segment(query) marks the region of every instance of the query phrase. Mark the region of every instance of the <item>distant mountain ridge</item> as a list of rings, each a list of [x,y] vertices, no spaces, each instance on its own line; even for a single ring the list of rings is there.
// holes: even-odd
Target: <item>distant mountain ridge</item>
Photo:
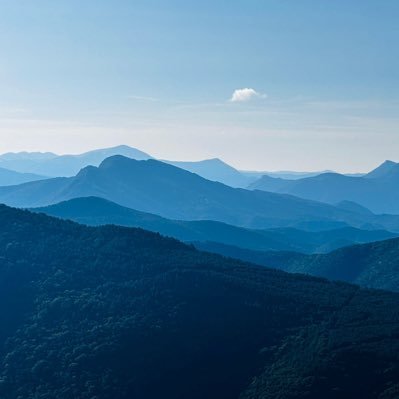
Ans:
[[[299,197],[332,204],[336,204],[345,201],[351,201],[369,209],[375,213],[399,214],[399,164],[390,161],[386,161],[376,169],[365,175],[360,177],[343,175],[335,173],[327,173],[312,177],[295,180],[285,180],[272,178],[266,175],[250,185],[249,188],[255,190],[261,190],[279,193],[291,194]]]
[[[390,174],[393,170],[397,169],[399,164],[390,160],[386,160],[379,166],[373,170],[368,173],[364,175],[364,177],[369,178],[378,178],[385,177]]]
[[[295,180],[309,177],[313,177],[325,173],[336,173],[330,170],[309,172],[287,171],[248,171],[242,170],[241,173],[254,179],[257,180],[264,176],[268,176],[273,178],[287,180]]]
[[[43,180],[48,177],[38,175],[31,173],[21,173],[6,169],[0,167],[0,186],[9,186],[22,184],[28,182]]]
[[[58,178],[11,187],[0,187],[0,201],[9,205],[29,208],[49,205],[74,198],[92,196],[104,198],[123,206],[145,212],[154,213],[170,219],[193,220],[213,220],[244,227],[259,228],[282,227],[295,227],[296,223],[301,223],[307,221],[330,223],[343,222],[354,227],[365,229],[380,229],[395,230],[399,229],[399,217],[367,215],[360,214],[317,202],[305,200],[287,195],[240,189],[235,189],[217,182],[212,182],[187,171],[155,160],[139,161],[120,156],[113,156],[103,161],[98,168],[91,166],[83,169],[73,178]]]
[[[0,162],[7,161],[26,160],[24,159],[37,160],[41,160],[52,159],[58,157],[59,155],[49,152],[31,152],[23,151],[21,152],[11,152],[5,153],[0,155]]]
[[[175,166],[197,174],[209,180],[221,182],[232,187],[241,188],[245,188],[256,179],[241,172],[217,158],[212,159],[194,162],[174,161],[163,161]]]
[[[115,155],[121,155],[139,160],[150,159],[151,156],[137,149],[123,145],[115,147],[90,151],[82,154],[74,155],[58,155],[51,153],[10,153],[0,156],[0,166],[19,172],[31,172],[41,174],[52,177],[70,177],[75,175],[83,168],[89,165],[98,166],[105,158]]]
[[[178,239],[185,242],[202,241],[213,241],[254,250],[296,251],[305,253],[326,252],[345,246],[360,243],[381,240],[396,237],[396,234],[385,231],[361,230],[350,227],[322,232],[310,232],[289,228],[262,230],[251,230],[209,220],[197,221],[183,221],[166,219],[156,215],[141,212],[120,206],[107,200],[96,197],[87,197],[74,199],[43,208],[30,209],[35,212],[41,212],[48,215],[71,220],[81,223],[95,226],[107,224],[112,224],[133,227],[138,227]]]
[[[35,172],[52,177],[71,177],[75,175],[83,168],[87,166],[99,166],[100,163],[107,158],[114,155],[119,155],[138,160],[143,160],[152,159],[152,156],[140,150],[124,145],[114,147],[99,149],[76,155],[59,155],[48,152],[44,153],[34,152],[6,153],[0,156],[0,166],[16,171],[23,172]],[[162,161],[197,174],[209,180],[222,182],[233,187],[240,187],[245,188],[256,179],[246,175],[219,159],[215,158],[198,161],[184,162],[186,161],[172,161],[166,160]]]

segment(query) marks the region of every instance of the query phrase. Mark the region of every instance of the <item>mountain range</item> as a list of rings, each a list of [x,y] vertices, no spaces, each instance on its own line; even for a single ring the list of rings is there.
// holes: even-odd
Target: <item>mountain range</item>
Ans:
[[[208,180],[217,181],[236,188],[247,188],[249,184],[255,181],[256,177],[248,175],[241,172],[219,159],[212,159],[194,162],[172,161],[163,161],[165,162],[196,174]]]
[[[386,240],[348,246],[333,251],[325,254],[315,254],[307,255],[302,253],[281,251],[258,251],[217,242],[197,242],[193,244],[199,249],[250,262],[287,271],[293,273],[303,273],[335,280],[345,281],[370,288],[375,288],[395,291],[399,291],[399,239],[395,238]]]
[[[169,220],[158,216],[129,209],[100,198],[86,197],[71,200],[43,208],[32,209],[34,211],[92,226],[111,224],[134,227],[138,227],[189,242],[193,242],[197,248],[254,263],[295,273],[302,273],[359,284],[368,287],[399,291],[399,239],[389,239],[396,235],[385,231],[371,231],[355,229],[351,227],[319,232],[308,232],[290,228],[282,228],[263,230],[251,230],[212,221],[187,221]],[[304,255],[312,252],[330,252],[325,254]],[[362,242],[368,245],[353,245]],[[346,247],[336,251],[339,247]]]
[[[153,159],[152,156],[140,150],[124,145],[120,145],[115,147],[99,149],[76,155],[59,155],[49,152],[30,152],[8,153],[0,155],[0,166],[11,171],[16,171],[24,173],[35,173],[41,176],[58,177],[70,177],[75,175],[83,168],[87,166],[97,166],[108,157],[115,155],[120,155],[139,160]],[[198,161],[178,161],[162,160],[162,161],[197,174],[211,181],[217,181],[233,187],[244,188],[256,188],[263,189],[271,184],[271,190],[267,189],[266,191],[274,191],[273,185],[279,186],[278,181],[299,180],[324,174],[335,173],[331,171],[301,172],[290,171],[266,172],[238,170],[217,158]],[[383,170],[396,163],[387,160],[380,168],[367,174],[346,174],[347,177],[376,176]],[[273,179],[278,180],[272,184]]]
[[[295,180],[310,177],[316,176],[320,174],[327,173],[335,173],[329,169],[324,171],[305,172],[289,171],[241,171],[241,173],[251,178],[255,181],[266,175],[267,176],[275,178],[280,178],[286,180]]]
[[[83,168],[87,166],[98,166],[102,161],[111,156],[115,155],[119,155],[138,160],[152,159],[152,156],[135,148],[124,145],[114,147],[95,150],[76,155],[59,155],[48,152],[44,153],[34,152],[7,153],[0,156],[0,167],[6,168],[11,171],[24,173],[33,172],[52,177],[70,177],[75,175]],[[216,158],[199,161],[190,162],[176,161],[162,161],[197,174],[207,179],[214,181],[218,181],[231,186],[245,188],[258,177],[246,175],[219,159]],[[32,178],[33,179],[24,181],[31,181],[36,180]]]
[[[359,177],[345,175],[334,173],[326,173],[311,177],[295,180],[286,180],[279,178],[275,178],[265,175],[250,185],[249,189],[289,194],[299,197],[323,202],[331,204],[336,204],[342,201],[350,201],[361,205],[378,214],[399,214],[399,164],[391,161],[387,161],[369,173]]]
[[[317,202],[302,199],[289,195],[233,188],[217,182],[210,181],[190,172],[156,160],[138,161],[121,156],[113,156],[103,161],[99,167],[90,166],[83,169],[73,178],[56,178],[9,187],[0,187],[0,201],[11,206],[24,207],[36,207],[49,205],[74,198],[92,196],[104,198],[123,206],[145,212],[153,213],[170,219],[189,220],[212,220],[250,228],[294,227],[301,223],[341,223],[364,229],[384,229],[392,231],[399,231],[399,216],[364,214]]]
[[[31,173],[23,173],[17,172],[0,167],[0,186],[8,186],[22,184],[28,182],[42,180],[47,177],[38,175]]]
[[[259,251],[271,250],[276,251],[296,251],[304,253],[328,252],[341,247],[361,243],[376,241],[396,237],[397,234],[382,230],[362,230],[350,227],[315,232],[300,230],[292,228],[277,228],[265,230],[253,230],[208,220],[194,221],[171,220],[152,214],[141,212],[121,206],[104,199],[96,197],[83,197],[74,199],[46,207],[30,209],[34,211],[44,213],[48,215],[71,220],[84,224],[94,226],[110,224],[132,227],[138,227],[178,239],[187,242],[199,241],[204,242],[211,241]]]
[[[112,226],[89,227],[0,205],[0,396],[4,399],[27,398],[82,398],[121,399],[136,398],[249,399],[332,398],[395,399],[399,390],[399,296],[393,293],[360,289],[356,286],[307,276],[291,274],[200,252],[175,240],[139,229]]]
[[[89,165],[98,166],[105,158],[115,155],[120,155],[139,160],[150,159],[151,156],[137,149],[123,145],[115,147],[90,151],[82,154],[74,155],[58,155],[51,153],[30,153],[26,152],[18,153],[6,153],[0,157],[0,167],[23,173],[29,172],[52,177],[68,177],[76,175],[81,169]]]

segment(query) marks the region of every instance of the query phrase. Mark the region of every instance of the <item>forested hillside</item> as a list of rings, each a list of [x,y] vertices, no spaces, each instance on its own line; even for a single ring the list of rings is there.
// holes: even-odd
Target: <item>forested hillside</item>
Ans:
[[[200,252],[175,240],[141,230],[113,226],[88,227],[0,205],[0,360],[0,396],[5,399],[68,398],[207,398],[211,399],[250,398],[397,398],[399,385],[399,296],[387,292],[362,290],[356,286],[298,275],[293,275]]]
[[[295,273],[301,273],[354,283],[365,287],[399,291],[399,238],[341,248],[326,254],[314,254],[308,255],[294,252],[278,251],[255,251],[214,242],[196,242],[194,246],[203,250],[246,261]]]

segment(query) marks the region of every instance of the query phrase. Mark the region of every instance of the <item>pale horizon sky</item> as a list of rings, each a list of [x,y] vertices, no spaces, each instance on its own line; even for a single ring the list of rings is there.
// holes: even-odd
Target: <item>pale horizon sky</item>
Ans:
[[[217,157],[242,170],[293,170],[306,171],[331,169],[341,172],[357,172],[370,170],[387,159],[399,161],[399,3],[395,0],[376,1],[279,0],[213,1],[192,2],[173,0],[166,2],[159,1],[97,0],[19,1],[3,0],[0,7],[0,153],[12,151],[50,151],[58,153],[78,153],[97,148],[126,144],[140,149],[160,159],[195,160]]]

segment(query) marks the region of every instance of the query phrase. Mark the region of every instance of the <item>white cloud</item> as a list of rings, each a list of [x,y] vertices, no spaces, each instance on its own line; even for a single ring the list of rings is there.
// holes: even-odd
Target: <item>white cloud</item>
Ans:
[[[266,95],[258,92],[252,88],[243,88],[241,89],[237,89],[234,91],[230,100],[232,102],[246,102],[256,98],[266,98]]]

